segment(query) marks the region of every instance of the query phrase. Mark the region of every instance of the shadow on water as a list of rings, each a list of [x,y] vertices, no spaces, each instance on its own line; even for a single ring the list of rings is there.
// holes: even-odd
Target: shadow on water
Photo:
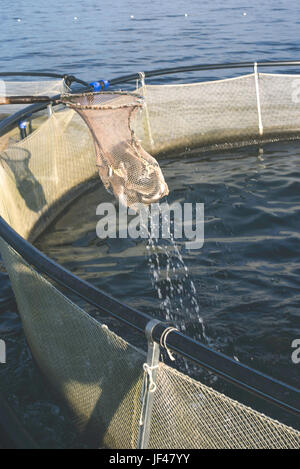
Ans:
[[[11,147],[10,149],[2,153],[1,158],[9,167],[15,176],[17,189],[29,209],[35,212],[40,212],[47,203],[43,189],[41,185],[31,171],[29,166],[31,155],[29,151],[25,149],[15,147]]]

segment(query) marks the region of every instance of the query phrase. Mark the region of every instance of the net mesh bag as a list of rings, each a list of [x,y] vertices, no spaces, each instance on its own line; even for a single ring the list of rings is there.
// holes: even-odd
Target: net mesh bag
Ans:
[[[48,96],[50,97],[62,94],[62,93],[66,93],[70,90],[63,78],[59,80],[37,81],[24,82],[8,81],[0,81],[0,97],[15,96]],[[0,118],[2,116],[9,115],[21,110],[27,106],[21,105],[5,105],[0,107]]]
[[[140,98],[132,94],[119,92],[102,93],[78,95],[68,95],[63,98],[62,102],[75,109],[87,124],[93,136],[96,150],[97,162],[100,177],[107,190],[112,192],[123,205],[134,208],[139,204],[150,204],[156,202],[163,197],[168,194],[168,188],[159,165],[151,155],[145,151],[136,137],[132,125],[133,119],[136,113],[143,105]]]

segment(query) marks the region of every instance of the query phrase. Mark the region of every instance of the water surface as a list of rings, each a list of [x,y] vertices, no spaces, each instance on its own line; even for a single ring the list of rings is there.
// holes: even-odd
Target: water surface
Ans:
[[[290,346],[292,339],[299,337],[299,154],[297,145],[266,148],[263,161],[258,157],[258,149],[179,161],[169,160],[164,162],[164,171],[171,189],[170,200],[203,201],[206,208],[206,240],[203,250],[186,253],[183,241],[179,244],[189,276],[185,289],[195,285],[200,312],[215,348],[298,386],[299,369],[290,360]],[[93,0],[40,1],[24,0],[13,2],[2,0],[0,12],[1,71],[24,71],[72,73],[85,80],[107,79],[137,71],[201,63],[271,60],[299,60],[299,39],[300,6],[298,1],[212,1],[178,0],[170,2],[136,0],[100,3]],[[68,268],[119,298],[154,315],[164,315],[157,288],[166,293],[165,282],[159,278],[154,286],[146,246],[142,243],[100,243],[95,234],[95,207],[104,195],[99,182],[97,189],[81,199],[40,239],[40,247]],[[8,346],[8,365],[0,368],[2,386],[22,421],[43,446],[71,446],[74,442],[67,415],[49,390],[31,361],[29,352],[25,344],[7,276],[0,266],[0,337],[6,338]],[[233,76],[240,72],[223,70],[166,79],[191,81]],[[187,331],[195,337],[199,336],[199,316],[194,307],[191,317],[175,318],[186,323]],[[165,253],[160,253],[160,261],[165,268],[169,261]],[[172,307],[181,309],[175,294]],[[77,224],[79,212],[82,224]]]

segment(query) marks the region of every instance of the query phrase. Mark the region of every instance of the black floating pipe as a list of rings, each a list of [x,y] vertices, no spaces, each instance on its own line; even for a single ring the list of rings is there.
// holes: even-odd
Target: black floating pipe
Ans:
[[[3,105],[9,105],[24,104],[45,103],[49,103],[51,100],[51,98],[47,96],[10,96],[8,97],[0,97],[0,106]]]
[[[66,288],[73,293],[83,299],[103,312],[118,319],[137,330],[144,333],[146,326],[151,319],[151,316],[124,305],[120,302],[99,290],[84,280],[79,278],[46,256],[14,231],[5,221],[1,216],[0,219],[0,236],[20,254],[28,263],[32,265],[41,273],[46,275],[58,284]]]
[[[37,444],[33,440],[27,432],[22,426],[15,414],[7,403],[3,396],[0,393],[0,444],[4,446],[5,449],[39,449]]]
[[[146,78],[156,77],[164,75],[198,71],[246,68],[253,68],[255,62],[241,62],[239,63],[209,64],[203,64],[188,66],[160,69],[144,72]],[[35,104],[7,118],[0,122],[0,137],[13,125],[28,115],[45,109],[47,105],[40,103],[39,104]],[[81,91],[90,91],[90,85],[87,83],[71,75],[64,75],[53,73],[25,72],[1,72],[0,77],[10,76],[43,77],[69,79],[73,82],[81,84],[86,87]],[[265,67],[300,66],[300,61],[262,61],[257,63],[258,67]],[[131,82],[140,78],[140,73],[133,73],[133,74],[121,76],[113,79],[109,81],[109,85],[112,86]],[[54,105],[59,104],[54,101],[59,98],[59,94],[51,99]]]
[[[20,96],[0,98],[0,111],[1,109],[1,104],[29,104],[31,105],[0,121],[0,137],[2,136],[13,127],[13,125],[24,119],[29,115],[39,112],[45,109],[50,102],[54,106],[60,105],[59,99],[61,95],[57,95],[53,97],[27,96],[23,97],[19,97]],[[30,72],[26,73],[10,72],[1,72],[0,77],[11,76],[31,76],[38,77],[59,78],[64,79],[67,85],[70,86],[73,82],[84,86],[82,92],[91,91],[90,85],[84,81],[77,78],[71,75],[61,75],[53,73],[36,73]],[[3,101],[6,99],[12,99],[10,103]],[[17,100],[20,98],[20,101]]]
[[[299,417],[300,413],[300,391],[294,388],[238,362],[178,332],[171,332],[166,339],[166,345],[172,350],[193,361],[231,383]],[[0,217],[0,236],[31,265],[38,271],[46,275],[56,283],[65,288],[95,307],[140,332],[144,333],[147,325],[152,317],[125,305],[96,288],[84,280],[80,279],[46,256],[19,235]],[[161,323],[154,328],[153,335],[154,340],[159,343],[168,326]]]
[[[73,75],[64,74],[60,74],[48,72],[0,72],[0,77],[30,77],[51,78],[64,79],[67,85],[67,86],[71,86],[72,83],[77,83],[82,85],[85,87],[89,87],[88,83],[80,79],[79,79]]]
[[[219,352],[217,352],[202,344],[200,344],[192,339],[186,340],[186,336],[178,331],[172,331],[168,334],[165,344],[173,351],[178,353],[186,358],[191,360],[229,382],[241,388],[245,389],[249,392],[284,409],[300,417],[300,390],[285,384],[245,365]],[[158,324],[153,330],[153,338],[156,342],[160,342],[161,338],[164,333],[166,328],[163,324]]]
[[[46,109],[50,102],[55,106],[58,104],[55,100],[59,98],[60,94],[50,99],[49,98],[42,102],[38,102],[27,107],[21,110],[14,114],[7,117],[0,122],[0,137],[1,137],[10,130],[17,124],[18,124],[20,120],[25,119],[30,115],[37,113]],[[1,110],[1,103],[0,105],[0,112]]]
[[[44,72],[0,72],[0,77],[18,77],[16,76],[23,77],[39,77],[63,79],[69,76],[69,75],[64,74],[60,74],[49,72],[50,73]]]
[[[249,68],[253,68],[255,62],[242,62],[240,63],[209,64],[203,64],[188,66],[176,67],[146,71],[144,73],[146,78],[156,77],[165,75],[183,73],[187,72],[202,71],[229,69]],[[261,62],[257,62],[257,67],[263,67],[300,66],[300,61],[275,61],[271,62],[267,61],[263,61]],[[126,75],[110,80],[109,83],[110,85],[114,85],[131,82],[136,80],[140,78],[140,74],[135,72],[134,74]]]

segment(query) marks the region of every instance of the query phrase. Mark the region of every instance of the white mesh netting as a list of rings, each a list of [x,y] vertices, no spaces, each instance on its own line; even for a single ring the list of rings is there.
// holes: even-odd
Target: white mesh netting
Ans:
[[[300,127],[300,75],[276,75],[259,73],[257,89],[254,74],[230,79],[183,85],[145,85],[137,90],[138,94],[145,96],[146,106],[143,111],[143,118],[136,121],[136,130],[146,149],[154,154],[173,150],[197,147],[203,150],[210,148],[225,148],[235,146],[251,144],[260,141],[276,140],[284,135],[287,138],[299,133]],[[261,113],[263,128],[262,139],[259,132],[259,113]],[[258,95],[261,106],[258,106]]]

